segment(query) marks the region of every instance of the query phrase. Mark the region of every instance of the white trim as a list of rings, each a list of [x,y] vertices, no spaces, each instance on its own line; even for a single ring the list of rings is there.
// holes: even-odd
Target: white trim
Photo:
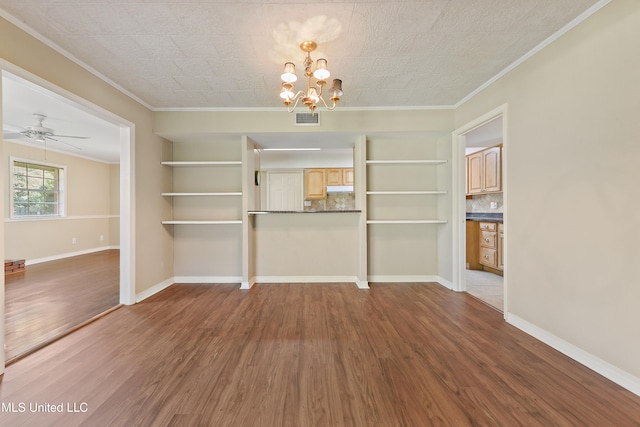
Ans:
[[[243,290],[247,290],[251,289],[256,282],[255,279],[255,277],[253,277],[246,281],[242,281],[241,284],[240,289]]]
[[[466,291],[466,189],[464,176],[465,145],[466,147],[465,135],[469,132],[502,116],[502,185],[505,238],[503,252],[505,266],[508,266],[507,251],[509,237],[507,231],[508,213],[508,104],[505,103],[455,130],[452,134],[453,151],[452,156],[452,219],[454,226],[452,232],[452,289],[456,291]],[[505,267],[503,286],[503,312],[506,316],[508,305],[508,285],[509,277],[508,268]]]
[[[236,283],[239,284],[243,281],[241,276],[176,276],[172,279],[174,283],[185,284],[196,284],[200,283],[207,284],[232,284]]]
[[[155,112],[278,112],[287,111],[282,107],[159,107],[150,109]],[[427,106],[384,106],[362,107],[348,107],[342,106],[335,110],[346,111],[415,111],[438,110],[452,110],[456,108],[455,105],[431,105]],[[323,112],[326,110],[322,109],[317,112]]]
[[[40,258],[28,260],[24,261],[26,265],[32,265],[52,261],[83,255],[99,252],[106,250],[119,249],[119,246],[105,246],[88,249],[77,251],[71,252]]]
[[[9,212],[11,220],[55,219],[66,218],[67,208],[67,184],[68,180],[67,173],[67,166],[46,161],[28,159],[16,156],[10,156],[8,169],[9,175],[8,181],[9,183],[9,202],[10,208]],[[14,185],[14,166],[15,162],[24,163],[30,165],[57,169],[62,172],[62,177],[58,176],[58,183],[57,190],[59,202],[58,203],[58,214],[41,216],[35,215],[15,216]]]
[[[476,95],[520,65],[532,57],[575,27],[584,21],[603,7],[612,1],[610,0],[601,0],[572,20],[549,37],[540,43],[521,57],[501,71],[479,87],[464,97],[453,106],[453,109],[457,109]]]
[[[302,283],[300,284],[309,283],[356,283],[359,281],[355,275],[353,276],[256,276],[254,283],[265,284],[288,283]]]
[[[108,219],[115,219],[120,218],[120,215],[80,215],[76,216],[58,216],[28,217],[8,218],[4,218],[4,223],[19,222],[47,221],[56,221],[79,220]]]
[[[151,287],[135,295],[135,303],[138,303],[146,299],[167,288],[175,283],[172,277]]]
[[[46,149],[47,152],[53,152],[61,154],[72,157],[79,158],[104,164],[113,165],[119,164],[119,162],[113,162],[98,158],[85,155],[78,154],[74,152],[53,148],[47,145]],[[43,147],[38,146],[33,143],[22,140],[15,140],[5,140],[5,142],[15,144],[26,146],[44,151],[46,151]]]
[[[505,320],[510,324],[553,348],[558,351],[626,389],[639,396],[640,396],[640,378],[636,377],[629,373],[597,357],[537,326],[511,313],[506,313]]]

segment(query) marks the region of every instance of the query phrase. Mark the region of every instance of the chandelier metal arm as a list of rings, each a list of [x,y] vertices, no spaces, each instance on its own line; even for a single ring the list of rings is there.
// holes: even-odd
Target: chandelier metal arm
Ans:
[[[303,92],[305,91],[299,90],[295,95],[295,96],[289,99],[289,103],[287,106],[287,111],[290,113],[294,111],[300,100],[305,93]],[[295,101],[292,106],[291,104],[295,99]]]
[[[322,96],[319,96],[319,100],[320,99],[327,110],[334,110],[336,107],[336,100],[332,98],[332,106],[330,107],[325,101]]]

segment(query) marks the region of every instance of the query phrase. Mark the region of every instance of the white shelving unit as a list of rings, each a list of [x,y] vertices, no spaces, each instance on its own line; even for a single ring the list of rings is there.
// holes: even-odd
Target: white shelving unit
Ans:
[[[411,190],[402,189],[398,190],[367,190],[366,194],[370,204],[375,205],[374,199],[369,199],[370,196],[397,196],[400,198],[404,196],[420,196],[445,195],[449,192],[442,190]],[[391,167],[418,166],[424,165],[426,167],[433,165],[445,164],[449,161],[438,159],[389,159],[387,160],[366,160],[367,167],[375,165],[387,165]],[[433,218],[409,219],[404,218],[380,219],[367,218],[366,223],[369,224],[445,224],[449,221],[443,219]]]
[[[215,198],[240,197],[238,201],[240,207],[242,201],[241,196],[243,195],[242,191],[194,191],[192,192],[178,191],[176,192],[164,192],[160,194],[164,197],[177,198],[183,200],[187,198],[201,198],[206,197]],[[214,170],[219,167],[231,167],[238,168],[239,174],[242,165],[242,161],[164,161],[160,164],[170,167],[177,168],[213,168]],[[173,218],[175,219],[163,220],[161,224],[170,225],[213,225],[242,224],[242,219],[238,218],[212,219],[189,219]],[[211,179],[215,179],[215,172],[211,172]]]

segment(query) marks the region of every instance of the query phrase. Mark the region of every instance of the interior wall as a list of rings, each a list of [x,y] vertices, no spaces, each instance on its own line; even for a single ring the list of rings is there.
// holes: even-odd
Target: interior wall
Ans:
[[[10,259],[26,259],[28,264],[45,260],[61,258],[83,252],[88,252],[107,248],[118,244],[111,241],[112,203],[113,193],[118,194],[119,181],[113,182],[111,175],[111,165],[104,163],[51,151],[47,151],[35,146],[4,141],[2,159],[7,174],[4,194],[5,204],[4,214],[5,222],[5,254]],[[11,219],[10,202],[12,195],[9,176],[11,172],[10,163],[11,156],[37,163],[49,163],[66,167],[66,216],[61,218]],[[112,189],[114,183],[116,188]]]
[[[456,127],[461,126],[504,103],[508,103],[509,179],[508,217],[504,220],[507,230],[508,319],[520,319],[640,379],[640,348],[639,331],[640,271],[637,267],[640,232],[640,198],[634,197],[640,177],[640,146],[637,142],[640,134],[640,99],[637,82],[640,66],[640,54],[636,41],[640,39],[640,3],[634,0],[619,0],[611,3],[464,104],[456,110]]]

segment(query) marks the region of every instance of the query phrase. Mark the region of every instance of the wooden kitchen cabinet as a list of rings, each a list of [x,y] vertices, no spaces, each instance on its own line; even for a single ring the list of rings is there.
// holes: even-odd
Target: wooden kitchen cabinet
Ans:
[[[466,157],[466,164],[467,194],[471,195],[502,192],[501,183],[501,146],[496,146],[471,154]]]
[[[342,171],[342,185],[347,186],[353,186],[354,184],[354,169],[352,168],[343,168]]]
[[[479,225],[480,230],[479,249],[479,263],[490,268],[498,269],[498,249],[497,244],[498,238],[497,223],[480,222]]]
[[[326,173],[327,185],[330,186],[341,186],[343,181],[343,177],[342,170],[341,168],[328,168],[330,169],[326,169]]]
[[[352,186],[354,181],[354,172],[353,168],[330,168],[326,170],[326,177],[327,181],[326,185],[331,186]]]
[[[326,169],[314,168],[316,169],[305,169],[304,174],[304,190],[305,200],[317,200],[326,199],[327,195],[326,188],[327,184],[326,173]]]
[[[497,252],[497,258],[498,256],[497,262],[499,270],[504,270],[504,228],[503,223],[498,223],[498,229]]]

